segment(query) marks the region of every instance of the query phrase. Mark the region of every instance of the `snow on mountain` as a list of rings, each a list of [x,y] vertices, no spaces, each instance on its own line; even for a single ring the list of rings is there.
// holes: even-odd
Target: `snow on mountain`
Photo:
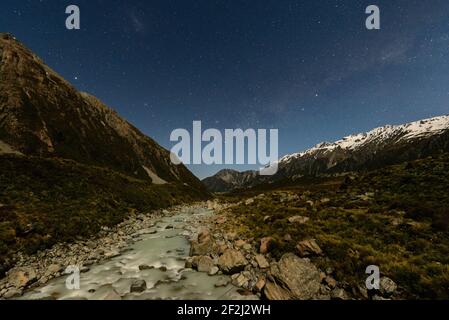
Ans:
[[[303,152],[287,155],[279,160],[279,164],[285,164],[307,155],[321,154],[322,155],[333,151],[340,148],[340,149],[350,151],[356,150],[363,146],[370,144],[375,144],[380,145],[387,142],[391,142],[391,140],[404,141],[441,134],[444,131],[449,129],[449,116],[446,115],[433,118],[417,121],[402,125],[388,125],[374,129],[368,132],[348,136],[333,143],[325,142],[319,144],[314,147]]]

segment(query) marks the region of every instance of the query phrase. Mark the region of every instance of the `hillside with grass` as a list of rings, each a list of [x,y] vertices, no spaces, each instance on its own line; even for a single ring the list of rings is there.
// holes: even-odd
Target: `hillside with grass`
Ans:
[[[304,181],[278,190],[265,190],[259,195],[251,194],[251,201],[242,202],[230,210],[229,229],[257,241],[265,237],[274,237],[274,243],[271,254],[278,259],[285,253],[295,252],[298,242],[314,238],[324,254],[311,257],[312,261],[323,270],[331,270],[336,280],[347,285],[346,289],[357,296],[366,279],[366,266],[378,265],[383,275],[391,278],[399,285],[399,298],[449,299],[449,154],[442,155],[405,163],[362,174],[349,174],[343,177]],[[307,217],[302,224],[292,223],[288,219],[296,216]],[[237,194],[229,195],[229,199],[237,199]]]
[[[106,168],[83,165],[71,160],[38,158],[13,155],[1,155],[0,160],[0,262],[2,274],[14,262],[10,260],[16,250],[23,250],[29,254],[63,241],[71,241],[95,234],[104,226],[113,226],[121,222],[131,212],[147,212],[154,209],[165,208],[177,204],[205,199],[207,195],[186,185],[173,183],[157,185],[145,180],[136,179]]]

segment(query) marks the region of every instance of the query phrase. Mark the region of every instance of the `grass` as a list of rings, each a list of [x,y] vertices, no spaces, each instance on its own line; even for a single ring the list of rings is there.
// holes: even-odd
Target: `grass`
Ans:
[[[310,181],[283,190],[265,191],[264,197],[258,197],[253,204],[234,207],[229,213],[234,216],[231,228],[251,238],[259,239],[270,235],[276,239],[276,246],[272,254],[278,258],[284,253],[293,251],[298,241],[312,238],[317,240],[325,253],[324,257],[313,258],[314,262],[324,270],[329,267],[334,268],[336,279],[353,287],[363,284],[367,276],[364,271],[368,265],[374,264],[380,267],[382,274],[390,277],[399,284],[403,291],[403,297],[408,298],[437,299],[449,299],[449,192],[449,154],[406,163],[363,174],[354,174],[345,178],[329,178],[327,182],[319,179],[317,184]],[[289,223],[287,219],[296,215],[308,216],[311,220],[302,226]],[[283,240],[287,233],[292,237],[292,241]]]
[[[24,250],[29,253],[46,248],[57,242],[70,241],[95,234],[104,226],[112,226],[121,222],[131,212],[147,212],[154,209],[164,208],[177,204],[205,199],[207,195],[188,186],[180,184],[153,185],[145,181],[135,179],[108,169],[80,164],[72,160],[53,159],[13,156],[0,156],[0,267],[0,274],[6,270],[11,263],[10,258],[15,251]]]

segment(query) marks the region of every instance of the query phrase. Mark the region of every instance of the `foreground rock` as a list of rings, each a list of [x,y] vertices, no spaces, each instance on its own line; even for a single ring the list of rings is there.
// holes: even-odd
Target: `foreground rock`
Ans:
[[[202,256],[206,255],[211,252],[213,243],[212,238],[208,230],[204,229],[198,235],[197,240],[193,240],[191,243],[191,250],[190,255],[193,256]]]
[[[272,265],[270,272],[271,272],[271,279],[266,283],[264,291],[265,296],[270,300],[308,300],[320,298],[320,291],[322,287],[321,283],[320,272],[308,259],[302,259],[291,253],[290,253],[283,256],[279,262]]]
[[[233,249],[227,249],[220,257],[218,261],[218,266],[221,271],[226,274],[234,274],[239,272],[243,270],[248,264],[248,262],[241,252]]]

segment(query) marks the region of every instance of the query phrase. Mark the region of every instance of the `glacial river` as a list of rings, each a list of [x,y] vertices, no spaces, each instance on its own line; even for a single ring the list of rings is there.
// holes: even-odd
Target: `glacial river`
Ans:
[[[212,276],[189,269],[185,269],[185,259],[189,256],[190,246],[188,238],[192,220],[211,215],[212,211],[204,209],[195,209],[195,212],[183,211],[173,216],[158,219],[154,227],[140,232],[136,242],[130,246],[126,252],[119,256],[90,267],[89,271],[80,274],[80,290],[69,290],[66,286],[67,276],[53,279],[44,286],[29,291],[20,299],[66,299],[99,300],[105,299],[142,300],[162,299],[209,300],[244,299],[241,295],[237,293],[237,288],[229,284],[223,287],[216,287],[216,284],[230,278],[223,275]],[[141,293],[131,293],[130,289],[132,282],[137,279],[146,281],[147,289]],[[140,265],[147,265],[152,269],[138,270]]]

